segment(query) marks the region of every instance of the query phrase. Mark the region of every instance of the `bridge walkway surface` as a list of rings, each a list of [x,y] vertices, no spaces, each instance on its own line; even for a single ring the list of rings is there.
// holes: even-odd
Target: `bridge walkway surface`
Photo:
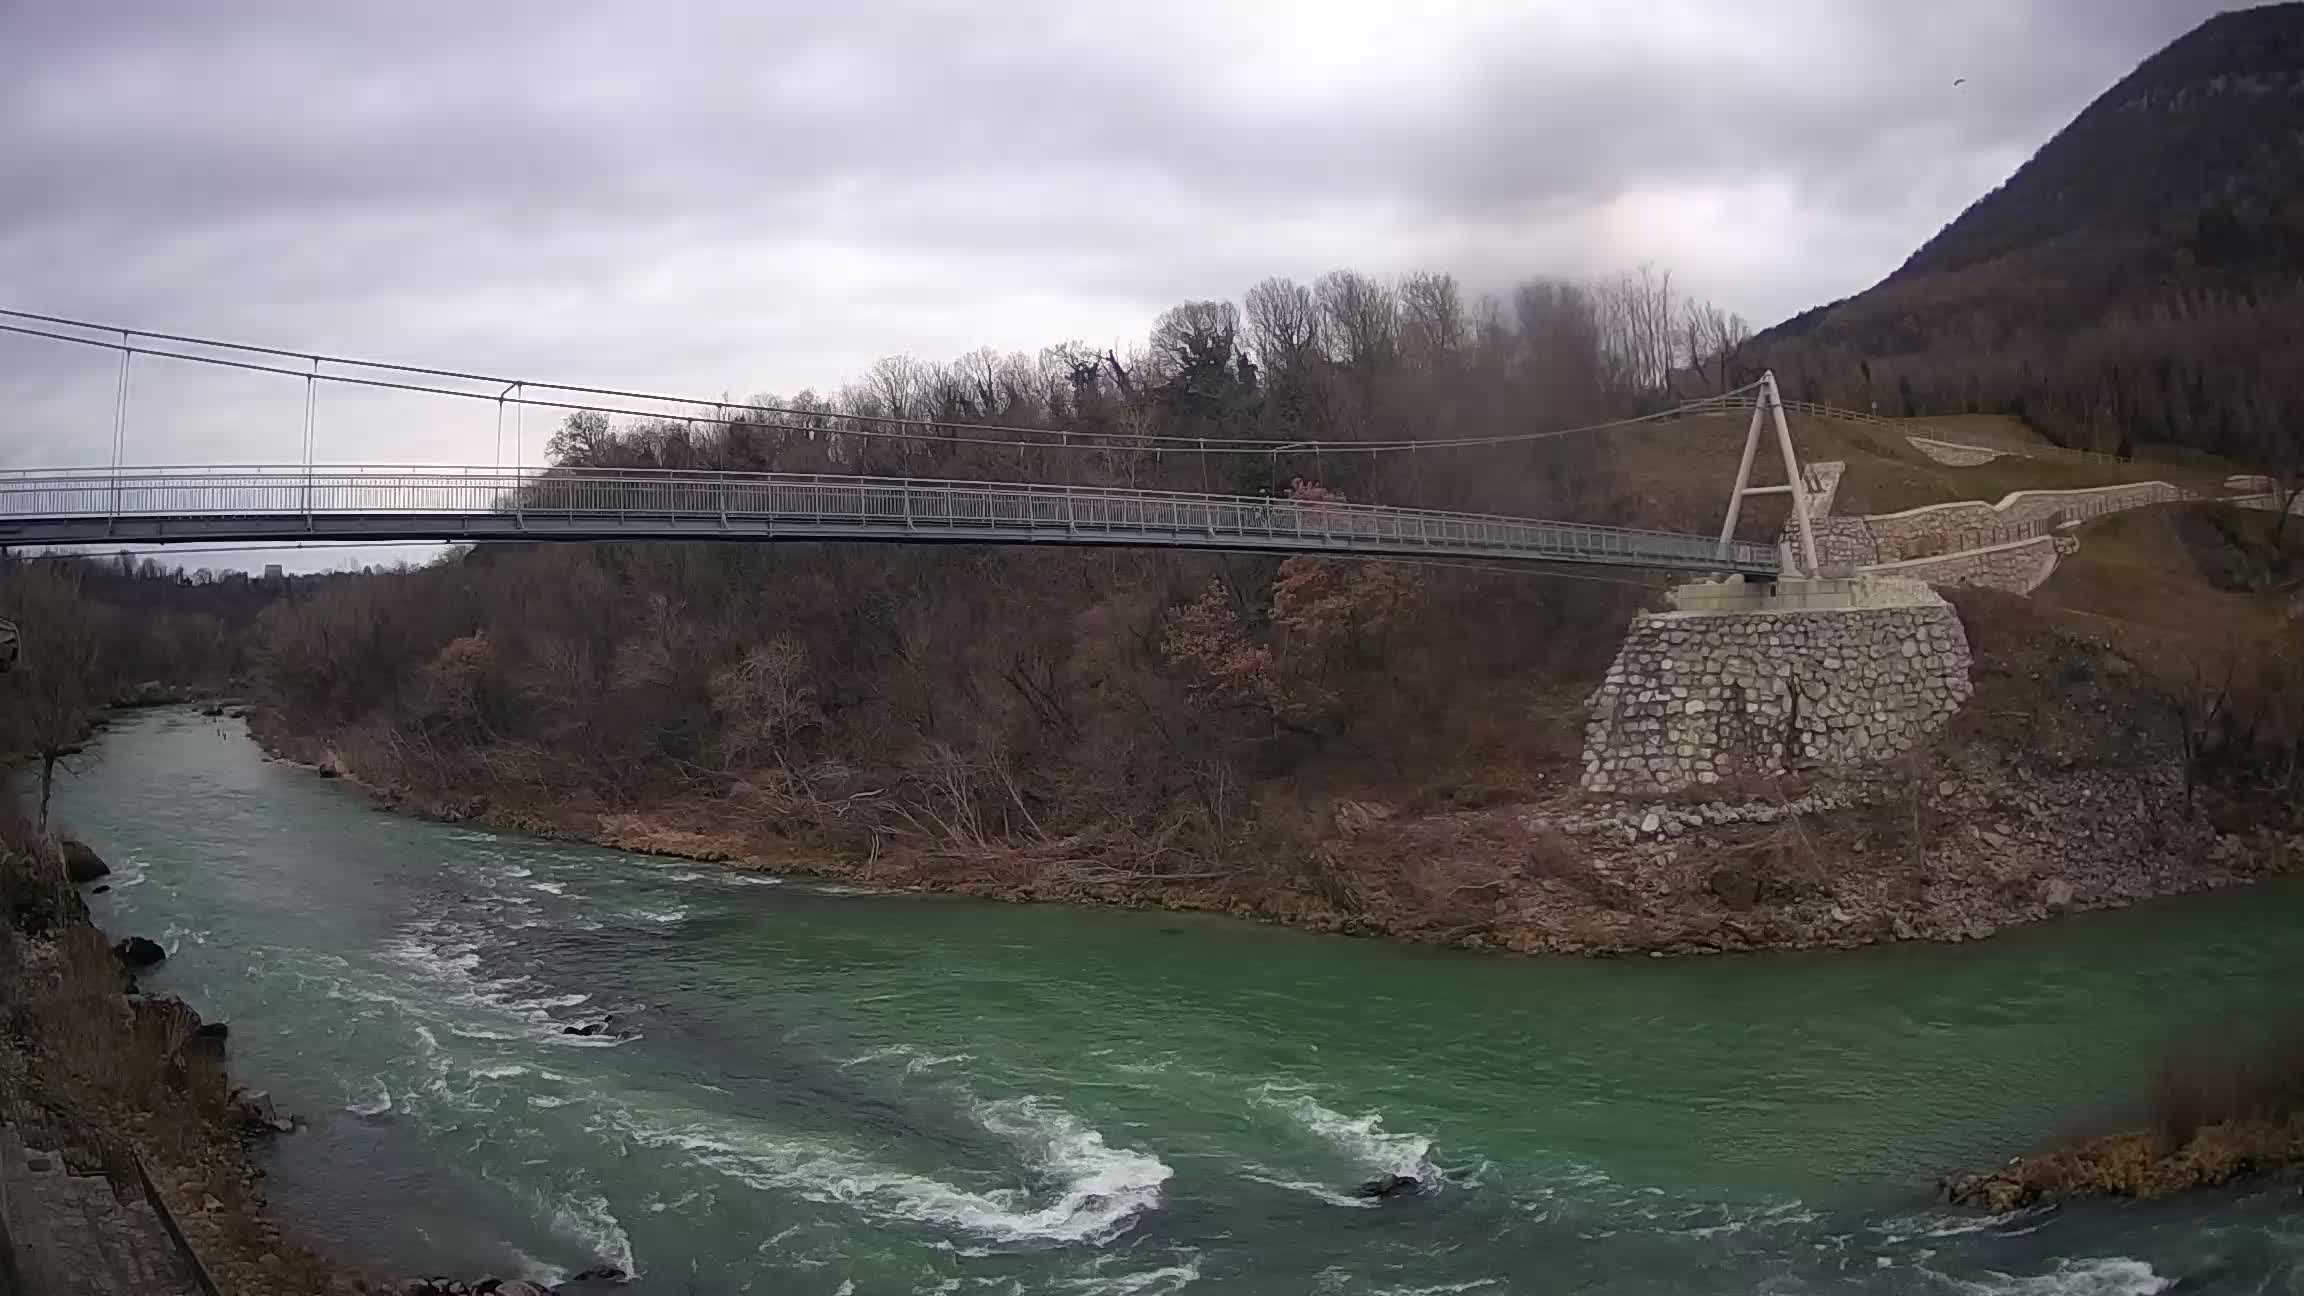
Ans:
[[[1774,576],[1782,565],[1775,545],[1573,522],[1333,502],[1041,484],[817,475],[474,467],[258,466],[14,470],[0,474],[0,546],[241,541],[748,540],[1097,545],[1549,563]]]

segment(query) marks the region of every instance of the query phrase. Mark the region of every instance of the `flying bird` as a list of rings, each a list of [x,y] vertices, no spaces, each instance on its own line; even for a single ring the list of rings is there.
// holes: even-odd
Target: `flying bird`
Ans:
[[[1952,84],[1957,87],[1966,83],[1967,78],[1956,78]]]

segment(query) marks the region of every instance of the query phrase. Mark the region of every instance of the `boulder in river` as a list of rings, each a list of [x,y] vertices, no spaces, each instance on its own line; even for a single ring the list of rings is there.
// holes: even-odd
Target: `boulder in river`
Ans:
[[[1363,1199],[1382,1200],[1419,1195],[1424,1189],[1423,1181],[1413,1176],[1388,1173],[1367,1181],[1354,1191],[1354,1196]]]
[[[60,849],[68,880],[75,884],[87,883],[108,875],[110,871],[107,864],[92,848],[75,838],[65,837],[60,841]]]
[[[232,1096],[232,1102],[245,1127],[281,1133],[293,1132],[293,1122],[279,1114],[266,1090],[235,1089]]]
[[[628,1276],[622,1269],[612,1265],[600,1265],[577,1273],[567,1280],[569,1284],[592,1282],[620,1283],[626,1281]]]
[[[1953,1204],[1978,1208],[1992,1214],[2003,1214],[2030,1204],[2039,1197],[2038,1189],[2013,1177],[1995,1173],[1991,1174],[1961,1174],[1948,1177],[1941,1184],[1946,1199]]]
[[[130,936],[117,943],[114,948],[115,955],[131,969],[150,967],[166,958],[166,950],[154,941],[138,936]]]
[[[206,1039],[223,1040],[228,1037],[228,1023],[222,1021],[202,1023],[193,1031],[196,1037]]]
[[[554,1296],[550,1289],[525,1280],[513,1280],[499,1284],[493,1290],[496,1296]]]

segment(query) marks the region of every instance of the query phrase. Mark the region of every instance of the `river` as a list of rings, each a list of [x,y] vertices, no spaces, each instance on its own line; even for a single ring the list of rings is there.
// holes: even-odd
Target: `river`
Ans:
[[[2207,1022],[2280,1020],[2304,981],[2304,887],[2283,884],[2072,919],[1977,944],[1685,960],[1516,960],[1268,929],[1210,918],[875,894],[398,817],[371,809],[356,790],[264,757],[238,724],[167,709],[122,715],[58,792],[58,815],[114,863],[113,890],[90,901],[107,931],[159,938],[171,955],[143,981],[229,1023],[235,1071],[310,1123],[269,1152],[270,1194],[285,1222],[321,1249],[386,1272],[555,1277],[606,1262],[634,1273],[633,1293],[1204,1293],[2103,1292],[2297,1290],[2304,1239],[2291,1188],[2040,1210],[1994,1220],[1932,1205],[1935,1172],[1987,1162],[2050,1132],[2122,1116],[2169,1037]],[[1348,1193],[1384,1172],[1427,1177],[1426,1194],[1372,1205]]]

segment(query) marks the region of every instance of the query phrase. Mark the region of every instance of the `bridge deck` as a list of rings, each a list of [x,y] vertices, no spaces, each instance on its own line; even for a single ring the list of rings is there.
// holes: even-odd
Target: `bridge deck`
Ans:
[[[814,475],[477,468],[270,467],[29,470],[0,474],[0,545],[310,540],[795,540],[1102,545],[1465,558],[1773,575],[1781,565],[1774,545],[1738,542],[1723,548],[1711,537],[1509,517],[1354,504],[1086,487]]]

